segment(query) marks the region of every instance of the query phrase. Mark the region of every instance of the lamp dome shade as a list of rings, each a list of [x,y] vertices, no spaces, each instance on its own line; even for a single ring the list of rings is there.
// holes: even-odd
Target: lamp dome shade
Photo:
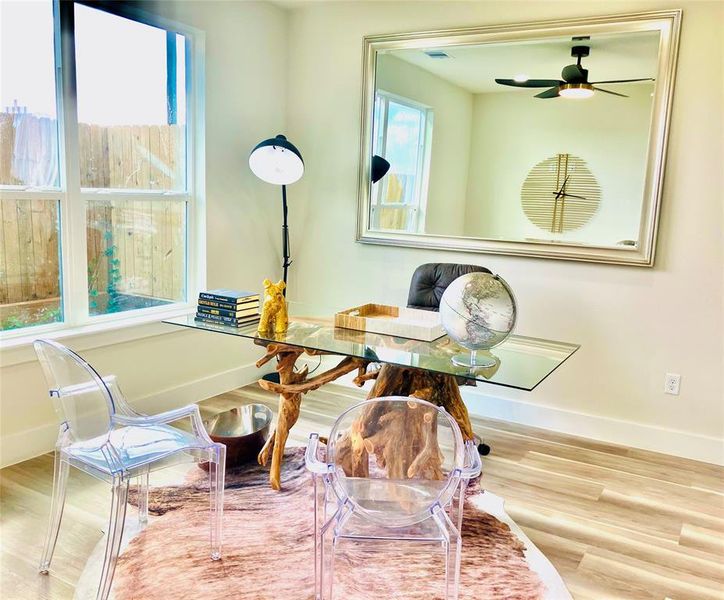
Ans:
[[[373,183],[375,183],[381,179],[386,175],[389,170],[391,165],[387,160],[382,157],[378,155],[373,155],[371,165],[371,178]]]
[[[300,179],[304,172],[304,164],[300,151],[283,135],[279,134],[275,137],[263,141],[256,145],[249,156],[249,167],[256,176],[265,182],[278,185],[285,185],[293,183]]]

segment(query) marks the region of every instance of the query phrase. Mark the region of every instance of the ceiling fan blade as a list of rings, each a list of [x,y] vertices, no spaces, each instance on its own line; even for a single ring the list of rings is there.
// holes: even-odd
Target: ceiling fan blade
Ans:
[[[526,88],[535,88],[557,86],[561,83],[559,80],[537,79],[531,79],[519,82],[512,79],[506,79],[496,78],[494,82],[503,85]]]
[[[572,64],[564,67],[561,74],[563,80],[568,83],[583,83],[587,82],[588,70],[577,64]]]
[[[535,95],[536,98],[540,98],[545,99],[559,97],[559,88],[556,84],[556,86]]]
[[[628,98],[629,96],[619,93],[607,90],[593,86],[594,90],[621,97]]]
[[[614,80],[590,82],[595,85],[600,84],[610,84],[625,83],[645,81],[655,81],[655,78],[640,78],[636,79]]]

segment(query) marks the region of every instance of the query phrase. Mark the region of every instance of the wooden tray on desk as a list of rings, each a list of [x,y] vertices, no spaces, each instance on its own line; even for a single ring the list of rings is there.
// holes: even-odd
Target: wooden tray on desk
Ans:
[[[335,314],[335,326],[350,329],[425,341],[432,341],[446,335],[441,323],[440,315],[436,312],[371,303],[348,309]]]

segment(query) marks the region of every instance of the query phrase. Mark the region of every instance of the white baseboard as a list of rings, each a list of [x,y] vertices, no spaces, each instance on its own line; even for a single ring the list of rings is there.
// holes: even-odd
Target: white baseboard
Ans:
[[[516,423],[613,444],[647,450],[714,464],[724,465],[724,439],[601,416],[569,411],[548,406],[492,396],[471,390],[462,390],[470,415]]]
[[[59,427],[56,421],[33,428],[0,437],[0,469],[40,455],[52,450],[58,435]]]
[[[232,369],[180,384],[130,401],[133,406],[143,412],[149,413],[160,412],[199,401],[252,383],[265,373],[273,370],[273,366],[265,369],[258,369],[253,362]],[[54,447],[58,433],[58,424],[54,421],[38,427],[3,436],[0,440],[0,468],[18,463],[51,451]]]
[[[588,414],[484,394],[481,389],[462,387],[461,391],[471,417],[479,417],[515,423],[617,445],[652,451],[713,464],[724,465],[724,439],[717,438],[601,416]],[[351,375],[337,380],[335,384],[346,388],[355,387]],[[365,389],[369,388],[372,382],[367,382]]]

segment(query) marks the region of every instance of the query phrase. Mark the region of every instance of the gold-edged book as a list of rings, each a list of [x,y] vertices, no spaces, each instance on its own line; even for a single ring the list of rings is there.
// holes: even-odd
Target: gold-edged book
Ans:
[[[199,304],[196,310],[200,313],[218,316],[231,317],[229,318],[239,319],[258,314],[258,305],[252,307],[234,311],[220,308],[211,307]]]

